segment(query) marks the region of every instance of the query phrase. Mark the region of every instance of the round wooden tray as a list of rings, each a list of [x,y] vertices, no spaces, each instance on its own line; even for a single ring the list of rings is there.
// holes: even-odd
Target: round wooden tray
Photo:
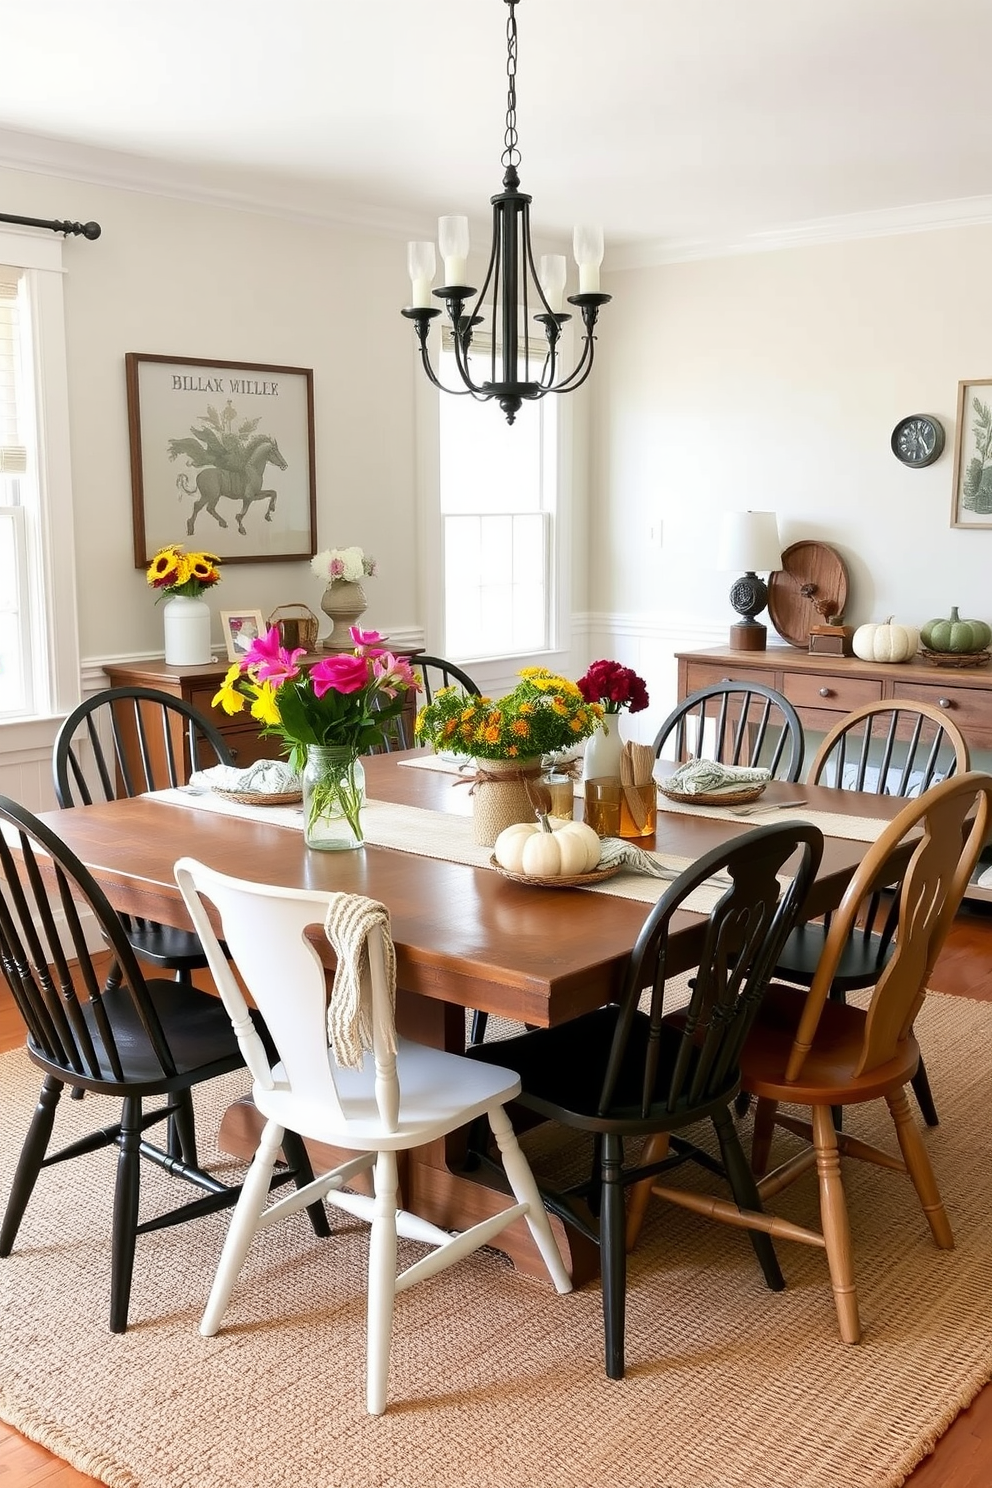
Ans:
[[[756,800],[767,789],[767,782],[745,786],[733,791],[688,794],[670,790],[662,782],[658,782],[658,790],[669,799],[686,805],[733,806]]]
[[[921,646],[920,653],[928,663],[938,666],[950,668],[976,668],[986,666],[992,658],[992,653],[988,650],[983,650],[971,653],[959,653],[937,652]]]
[[[605,881],[613,877],[621,871],[623,864],[616,864],[578,875],[549,877],[542,877],[520,874],[510,871],[499,864],[493,854],[490,859],[491,866],[502,876],[514,882],[530,886],[558,888],[584,887]]]
[[[794,543],[782,553],[781,568],[770,574],[768,582],[768,614],[777,633],[792,645],[808,651],[810,626],[825,623],[829,617],[843,615],[848,598],[848,575],[840,554],[828,544],[810,540]]]
[[[236,803],[262,807],[267,806],[278,806],[296,803],[302,800],[302,790],[291,791],[279,793],[249,792],[234,791],[211,787],[214,793],[223,799]]]

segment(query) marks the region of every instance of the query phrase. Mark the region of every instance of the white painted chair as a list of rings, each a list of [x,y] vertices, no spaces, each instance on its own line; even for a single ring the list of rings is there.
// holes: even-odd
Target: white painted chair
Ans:
[[[385,1411],[394,1295],[478,1249],[519,1217],[524,1217],[559,1293],[572,1289],[530,1168],[503,1107],[520,1092],[520,1079],[511,1071],[396,1037],[390,978],[392,951],[386,916],[365,935],[371,981],[371,1039],[374,1055],[361,1069],[340,1067],[328,1046],[326,976],[317,951],[304,935],[309,926],[323,925],[332,901],[347,898],[358,911],[383,908],[363,898],[263,885],[225,876],[186,856],[175,864],[175,875],[253,1078],[253,1100],[267,1121],[234,1214],[199,1331],[206,1336],[216,1334],[255,1233],[321,1199],[371,1222],[368,1275],[367,1408],[373,1415]],[[397,1206],[397,1152],[430,1142],[484,1115],[489,1119],[516,1203],[455,1236]],[[355,1151],[357,1156],[297,1192],[268,1204],[268,1182],[286,1129],[311,1140]],[[203,901],[216,907],[227,949],[262,1014],[279,1055],[271,1065]],[[397,1235],[435,1247],[397,1276]],[[374,1167],[374,1199],[344,1187],[358,1174]]]

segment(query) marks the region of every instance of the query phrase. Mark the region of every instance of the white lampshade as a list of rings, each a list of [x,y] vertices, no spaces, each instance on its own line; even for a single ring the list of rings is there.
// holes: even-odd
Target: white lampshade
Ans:
[[[781,567],[781,546],[775,514],[771,512],[745,511],[725,513],[722,520],[715,568],[742,573],[773,572]]]
[[[539,274],[540,284],[552,313],[561,313],[562,302],[567,276],[567,267],[565,255],[543,255],[540,259],[540,270]]]

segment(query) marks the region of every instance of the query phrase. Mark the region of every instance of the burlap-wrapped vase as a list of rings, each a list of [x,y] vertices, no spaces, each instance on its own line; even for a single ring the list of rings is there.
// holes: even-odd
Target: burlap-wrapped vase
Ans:
[[[527,783],[535,784],[543,774],[540,758],[477,761],[473,792],[474,839],[479,845],[492,846],[502,829],[515,823],[535,821],[535,809],[527,790]]]

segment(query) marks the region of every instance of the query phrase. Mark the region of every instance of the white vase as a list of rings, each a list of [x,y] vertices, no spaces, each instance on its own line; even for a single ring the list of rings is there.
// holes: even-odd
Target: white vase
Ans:
[[[212,662],[211,637],[211,614],[209,606],[203,599],[177,595],[167,600],[163,608],[164,639],[166,664],[176,666],[204,665]]]
[[[586,742],[583,761],[583,780],[619,780],[623,744],[619,725],[620,713],[606,713],[603,718],[598,729]]]

